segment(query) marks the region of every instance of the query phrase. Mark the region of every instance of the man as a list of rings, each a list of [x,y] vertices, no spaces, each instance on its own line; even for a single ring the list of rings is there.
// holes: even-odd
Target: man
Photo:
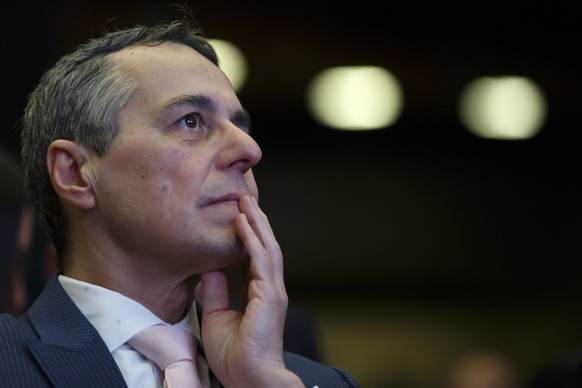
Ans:
[[[197,336],[195,362],[200,386],[252,387],[357,386],[346,373],[282,351],[282,335],[287,299],[284,283],[282,255],[267,219],[258,206],[258,193],[251,169],[261,159],[261,150],[249,134],[250,122],[225,75],[220,70],[213,48],[185,20],[169,24],[118,31],[91,41],[58,62],[43,78],[29,99],[23,120],[22,157],[29,189],[57,250],[63,272],[52,280],[27,314],[18,319],[5,315],[0,318],[0,386],[42,387],[47,386],[162,386],[170,373],[140,352],[133,336],[150,327],[181,327]],[[229,310],[227,280],[222,270],[239,265],[248,266],[248,300],[243,314]],[[202,309],[191,308],[195,296]]]

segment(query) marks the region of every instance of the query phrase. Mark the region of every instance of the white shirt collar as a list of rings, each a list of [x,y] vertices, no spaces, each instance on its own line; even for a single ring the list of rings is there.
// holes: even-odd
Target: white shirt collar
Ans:
[[[137,302],[117,292],[95,285],[65,276],[61,274],[58,279],[65,291],[84,315],[96,329],[111,353],[121,346],[141,330],[154,325],[167,324],[144,306]],[[194,303],[185,318],[174,325],[181,327],[190,332],[200,341],[200,331]]]

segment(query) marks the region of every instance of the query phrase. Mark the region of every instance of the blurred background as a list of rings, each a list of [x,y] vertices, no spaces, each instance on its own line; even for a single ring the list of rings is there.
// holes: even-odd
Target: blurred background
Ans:
[[[253,119],[253,132],[264,152],[263,162],[254,170],[261,189],[261,206],[267,212],[285,254],[287,284],[293,310],[309,316],[320,361],[348,369],[364,387],[452,387],[451,377],[459,359],[475,350],[499,355],[524,387],[564,387],[582,353],[581,275],[582,225],[579,145],[581,140],[580,22],[571,2],[461,1],[293,1],[196,1],[189,4],[207,36],[235,44],[245,57],[247,77],[237,92]],[[174,19],[179,14],[164,1],[58,1],[35,4],[18,3],[3,17],[3,78],[0,153],[6,167],[2,168],[2,206],[20,200],[18,121],[28,95],[46,69],[78,44],[103,32],[135,24]],[[350,70],[372,67],[384,75],[371,81],[361,80],[324,98],[315,89],[324,71],[334,67]],[[342,115],[360,103],[371,118],[381,98],[388,98],[379,112],[394,111],[394,117],[368,126]],[[525,126],[520,133],[484,132],[492,125],[475,123],[475,117],[484,117],[496,108],[513,127]],[[327,122],[310,103],[316,99],[339,103],[338,122]],[[368,82],[381,88],[397,85],[394,94],[355,90]],[[495,98],[480,103],[476,92],[484,88]],[[493,81],[518,81],[517,91]],[[340,95],[347,97],[347,106],[337,101]],[[332,80],[331,87],[343,85],[341,80]],[[37,291],[29,284],[28,298]],[[0,238],[11,239],[6,228]]]

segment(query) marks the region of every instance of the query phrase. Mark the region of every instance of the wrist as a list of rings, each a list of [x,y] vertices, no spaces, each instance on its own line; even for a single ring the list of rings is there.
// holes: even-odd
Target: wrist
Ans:
[[[253,379],[245,381],[240,380],[238,381],[233,381],[233,385],[224,386],[227,388],[246,388],[250,387],[257,388],[305,388],[305,386],[299,377],[295,374],[287,369],[283,369],[279,370],[273,370],[266,374],[254,377]]]

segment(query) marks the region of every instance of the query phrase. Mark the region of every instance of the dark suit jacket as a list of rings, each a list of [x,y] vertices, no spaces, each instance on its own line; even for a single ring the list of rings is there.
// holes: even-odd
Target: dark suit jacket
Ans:
[[[113,358],[98,333],[67,295],[55,276],[49,282],[39,297],[26,314],[18,319],[6,314],[0,315],[0,387],[101,387],[126,387],[124,379]],[[358,385],[342,370],[321,365],[304,357],[290,353],[284,353],[286,366],[299,376],[307,387],[357,387]]]

